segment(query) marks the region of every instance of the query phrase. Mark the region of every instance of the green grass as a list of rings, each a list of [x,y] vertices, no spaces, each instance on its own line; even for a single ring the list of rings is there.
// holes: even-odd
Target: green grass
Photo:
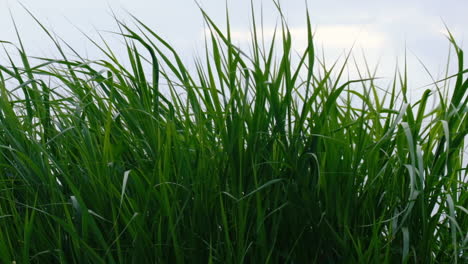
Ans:
[[[57,58],[30,58],[19,39],[17,46],[20,64],[9,51],[10,62],[1,62],[0,71],[0,263],[172,263],[466,263],[468,242],[467,179],[466,159],[463,154],[468,126],[467,111],[468,72],[463,65],[463,51],[459,49],[453,37],[449,36],[458,60],[458,69],[432,85],[417,100],[407,100],[408,74],[405,69],[397,70],[388,90],[378,89],[372,69],[361,67],[359,80],[346,80],[343,76],[348,63],[325,65],[315,56],[310,18],[307,14],[308,45],[296,63],[291,36],[285,23],[281,23],[270,46],[265,47],[259,28],[253,25],[251,49],[241,50],[233,44],[229,27],[221,29],[201,10],[211,31],[206,40],[206,57],[197,57],[194,69],[187,66],[170,44],[137,19],[132,27],[117,21],[128,52],[128,64],[118,60],[104,39],[95,43],[103,58],[84,59],[68,45],[58,41],[37,21],[57,47]]]

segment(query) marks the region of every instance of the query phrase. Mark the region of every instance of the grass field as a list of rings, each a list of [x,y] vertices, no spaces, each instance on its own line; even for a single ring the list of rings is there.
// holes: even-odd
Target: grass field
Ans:
[[[136,18],[134,27],[117,21],[128,53],[127,62],[120,61],[103,39],[94,43],[102,52],[102,58],[85,59],[42,27],[57,49],[57,58],[30,58],[19,38],[15,43],[3,42],[4,47],[17,47],[21,64],[8,52],[11,59],[0,64],[0,263],[177,263],[466,263],[468,254],[467,165],[464,149],[468,126],[467,109],[468,70],[463,66],[463,52],[449,35],[459,66],[442,80],[437,80],[418,98],[408,99],[408,74],[405,67],[396,71],[388,89],[384,90],[375,84],[373,69],[361,68],[359,80],[345,79],[345,68],[350,63],[325,65],[315,54],[309,15],[303,16],[308,28],[308,46],[297,60],[287,25],[282,22],[273,40],[262,40],[260,28],[253,26],[251,49],[241,50],[234,45],[228,28],[220,28],[201,10],[211,31],[206,40],[205,57],[197,57],[194,69],[187,66],[170,44]]]

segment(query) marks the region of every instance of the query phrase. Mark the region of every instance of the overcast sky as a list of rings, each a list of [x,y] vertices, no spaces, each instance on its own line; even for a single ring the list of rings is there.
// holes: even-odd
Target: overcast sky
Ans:
[[[355,55],[359,58],[363,50],[372,66],[380,59],[380,74],[391,77],[397,58],[401,61],[406,47],[408,54],[408,64],[416,85],[426,84],[428,80],[416,58],[421,59],[433,74],[439,77],[445,66],[449,48],[449,44],[445,36],[444,21],[462,47],[466,47],[464,40],[468,33],[468,1],[460,0],[405,0],[380,1],[360,0],[329,0],[325,1],[307,0],[313,25],[316,33],[315,40],[316,46],[324,48],[327,60],[332,61],[345,51],[349,50],[356,40]],[[126,12],[132,13],[167,39],[188,59],[200,49],[203,38],[204,27],[201,15],[194,0],[20,0],[0,0],[0,40],[16,40],[9,12],[12,12],[26,46],[35,55],[53,56],[54,52],[50,44],[32,18],[30,18],[18,2],[22,3],[48,27],[78,50],[87,54],[92,59],[100,54],[83,36],[78,29],[82,30],[91,36],[96,36],[95,31],[116,30],[111,13],[111,7],[120,19],[132,22]],[[302,49],[306,42],[305,23],[305,0],[281,1],[297,49]],[[247,42],[249,33],[250,0],[228,0],[234,39],[240,44]],[[253,0],[258,11],[263,6],[265,32],[271,32],[278,21],[278,15],[273,6],[271,0]],[[198,0],[207,12],[220,25],[224,25],[225,13],[225,0]],[[0,63],[5,57],[0,55]],[[114,38],[109,33],[108,38]]]

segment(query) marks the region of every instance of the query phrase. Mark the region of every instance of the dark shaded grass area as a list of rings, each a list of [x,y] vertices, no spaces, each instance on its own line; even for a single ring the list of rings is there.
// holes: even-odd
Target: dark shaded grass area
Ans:
[[[467,261],[467,190],[466,161],[463,156],[467,129],[467,71],[463,65],[463,52],[449,35],[460,65],[455,74],[435,83],[412,103],[407,98],[407,69],[397,71],[389,89],[381,92],[370,69],[361,69],[361,80],[342,80],[348,62],[327,66],[316,58],[310,21],[307,14],[308,46],[295,64],[291,37],[286,24],[282,23],[270,45],[266,47],[257,27],[253,25],[251,50],[241,50],[232,43],[229,28],[221,29],[201,10],[210,30],[206,40],[206,57],[196,58],[196,68],[189,70],[175,50],[157,34],[136,18],[132,27],[117,21],[126,44],[129,65],[120,62],[105,41],[95,44],[104,57],[93,61],[83,58],[57,39],[37,21],[57,48],[58,58],[30,59],[20,41],[16,47],[22,61],[0,62],[0,259],[2,263],[223,263],[462,263]],[[428,103],[436,100],[436,108]]]

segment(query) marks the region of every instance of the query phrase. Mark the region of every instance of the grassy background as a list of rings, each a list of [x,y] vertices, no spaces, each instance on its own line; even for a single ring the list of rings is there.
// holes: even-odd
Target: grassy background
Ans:
[[[252,27],[251,50],[240,50],[232,43],[229,28],[221,29],[201,10],[212,33],[207,34],[205,56],[196,58],[196,69],[188,69],[172,47],[136,17],[132,28],[118,21],[128,54],[128,66],[119,61],[103,39],[95,44],[103,53],[103,58],[88,60],[73,51],[72,47],[59,41],[43,26],[44,31],[57,47],[58,58],[30,58],[19,39],[17,47],[21,60],[21,66],[14,59],[0,64],[0,258],[3,263],[207,263],[462,263],[467,260],[468,228],[466,160],[463,155],[467,130],[467,71],[463,65],[463,53],[450,36],[459,64],[458,71],[433,85],[414,101],[408,101],[407,69],[397,70],[389,90],[384,91],[375,85],[373,69],[361,68],[361,80],[343,80],[346,64],[325,65],[316,58],[310,21],[307,15],[309,46],[293,64],[292,40],[286,24],[282,22],[270,46],[264,47],[259,28]]]

